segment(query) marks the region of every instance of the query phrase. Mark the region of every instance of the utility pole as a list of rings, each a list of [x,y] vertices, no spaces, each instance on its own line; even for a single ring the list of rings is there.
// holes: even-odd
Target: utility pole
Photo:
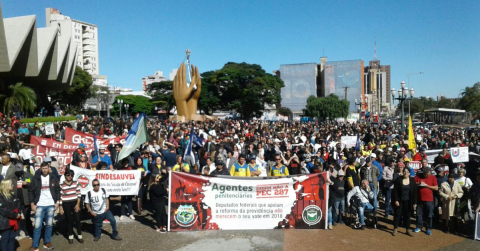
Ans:
[[[343,87],[343,88],[345,91],[345,100],[347,100],[347,95],[348,89],[351,87]]]

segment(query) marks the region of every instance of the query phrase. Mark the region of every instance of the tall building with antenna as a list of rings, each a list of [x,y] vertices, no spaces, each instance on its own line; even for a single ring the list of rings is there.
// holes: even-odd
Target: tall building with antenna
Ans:
[[[391,87],[390,78],[390,65],[381,65],[380,60],[377,59],[376,46],[376,42],[375,40],[374,49],[374,60],[369,61],[369,65],[364,68],[364,88],[363,88],[365,97],[368,99],[369,103],[367,110],[378,113],[388,110],[391,100],[390,91]]]

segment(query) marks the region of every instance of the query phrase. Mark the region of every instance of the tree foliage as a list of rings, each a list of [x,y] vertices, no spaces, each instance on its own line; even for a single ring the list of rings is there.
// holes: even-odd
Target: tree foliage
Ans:
[[[344,118],[348,116],[349,112],[349,102],[345,100],[340,100],[338,96],[332,94],[327,97],[322,98],[318,98],[312,95],[307,100],[307,104],[305,110],[304,108],[304,113],[306,116],[319,118],[323,119],[327,119]]]
[[[95,93],[95,88],[92,88],[93,83],[91,75],[87,72],[82,69],[77,65],[73,78],[72,83],[70,87],[62,91],[56,93],[52,95],[53,101],[57,101],[63,104],[67,104],[76,108],[77,109],[82,109],[83,104],[85,103],[88,98],[94,97]]]
[[[290,108],[286,107],[280,107],[278,108],[277,109],[277,113],[284,116],[288,116],[292,115],[292,112]]]
[[[3,102],[3,113],[9,115],[13,112],[11,109],[12,105],[17,104],[20,106],[20,110],[25,112],[25,113],[29,112],[33,112],[36,106],[37,95],[33,89],[29,87],[25,86],[21,83],[18,83],[14,85],[9,85],[3,92],[3,94],[0,94],[0,101]]]
[[[480,82],[476,82],[472,87],[467,87],[459,94],[463,97],[459,100],[459,106],[460,108],[470,112],[474,115],[479,115],[480,113]]]
[[[199,102],[200,109],[206,112],[210,113],[217,109],[224,110],[233,110],[241,114],[243,118],[260,117],[266,104],[275,104],[281,102],[280,89],[284,86],[283,82],[279,77],[265,72],[259,64],[236,63],[228,62],[222,69],[211,72],[202,73],[202,91]]]
[[[117,97],[116,95],[113,105],[112,114],[120,115],[119,114],[119,105],[117,101],[118,99],[122,99],[123,100],[123,104],[129,104],[129,110],[128,108],[129,115],[136,113],[139,113],[144,112],[148,115],[154,114],[153,113],[155,105],[149,98],[143,96],[135,95],[118,95]],[[122,114],[126,113],[125,107],[123,107],[122,110]]]
[[[170,111],[175,105],[175,101],[173,95],[173,81],[163,81],[159,82],[156,82],[149,85],[147,89],[147,94],[152,97],[151,99],[153,104],[163,110],[167,111],[167,115],[171,114],[170,113]],[[203,85],[202,87],[202,92],[203,90]]]

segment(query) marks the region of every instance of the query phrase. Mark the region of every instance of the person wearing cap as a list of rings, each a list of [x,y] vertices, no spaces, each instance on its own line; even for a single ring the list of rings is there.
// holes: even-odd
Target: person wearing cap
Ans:
[[[332,205],[332,222],[333,226],[337,226],[337,223],[344,224],[342,217],[344,212],[345,206],[345,184],[344,173],[341,168],[337,173],[337,177],[332,177],[330,185],[330,193]],[[328,229],[332,229],[332,227],[329,223]]]
[[[232,176],[245,177],[249,177],[251,176],[250,171],[250,169],[245,161],[245,155],[243,154],[242,153],[239,157],[238,163],[235,163],[230,170],[231,177]]]
[[[256,163],[256,155],[254,154],[250,154],[249,158],[250,162],[248,165],[248,166],[250,173],[251,177],[259,177],[261,173],[261,169],[259,165],[257,164]]]
[[[77,164],[80,160],[80,155],[85,154],[86,156],[86,150],[85,152],[86,145],[84,143],[80,143],[77,149],[73,152],[72,157],[72,162],[70,162],[74,165],[78,165]]]
[[[101,145],[98,147],[99,151],[98,155],[94,156],[92,159],[91,164],[92,168],[96,169],[96,168],[100,162],[105,162],[107,165],[107,169],[110,170],[114,171],[111,158],[107,155],[105,153],[105,146]]]
[[[427,159],[427,156],[425,152],[427,150],[423,147],[420,147],[419,150],[419,152],[414,155],[413,160],[414,161],[422,161],[423,159]]]
[[[420,232],[423,226],[423,216],[426,220],[426,234],[431,236],[431,231],[433,222],[434,198],[433,192],[438,190],[438,186],[436,178],[431,174],[431,169],[428,167],[423,169],[423,175],[418,175],[414,178],[418,188],[417,204],[416,213],[417,211],[416,227],[413,232],[417,233]]]
[[[221,175],[230,176],[230,174],[224,164],[224,161],[222,160],[216,160],[215,163],[216,168],[209,174],[212,175]]]
[[[374,211],[376,211],[378,207],[377,199],[378,183],[378,177],[382,177],[379,170],[376,166],[373,165],[373,159],[370,157],[368,157],[364,166],[360,168],[359,173],[361,181],[362,180],[367,180],[369,183],[370,188],[373,192],[375,196],[374,195],[374,200],[373,204],[374,208]]]
[[[464,193],[461,187],[455,180],[455,176],[452,172],[448,177],[448,181],[443,183],[439,191],[439,194],[442,200],[442,218],[444,221],[444,231],[449,234],[450,223],[452,223],[455,231],[458,231],[457,227],[458,225],[457,218],[452,222],[450,222],[451,218],[450,217],[454,216],[457,199],[461,199]]]

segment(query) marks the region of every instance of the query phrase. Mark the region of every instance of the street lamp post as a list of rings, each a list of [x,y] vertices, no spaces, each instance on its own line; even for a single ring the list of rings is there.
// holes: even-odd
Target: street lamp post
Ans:
[[[121,116],[122,112],[122,106],[124,101],[120,99],[118,99],[117,102],[119,106],[119,112],[120,110],[119,117],[119,118],[123,117]]]
[[[398,96],[396,99],[395,96],[397,92],[393,87],[391,91],[392,97],[394,100],[399,100],[400,103],[401,101],[401,128],[403,132],[405,130],[404,121],[404,101],[406,100],[410,100],[413,98],[414,94],[414,90],[412,87],[410,90],[404,85],[406,85],[404,81],[402,81],[401,84],[401,89],[398,90]]]
[[[128,118],[129,114],[128,116],[129,112],[128,114],[129,104],[125,104],[126,114],[126,119],[128,119]]]

